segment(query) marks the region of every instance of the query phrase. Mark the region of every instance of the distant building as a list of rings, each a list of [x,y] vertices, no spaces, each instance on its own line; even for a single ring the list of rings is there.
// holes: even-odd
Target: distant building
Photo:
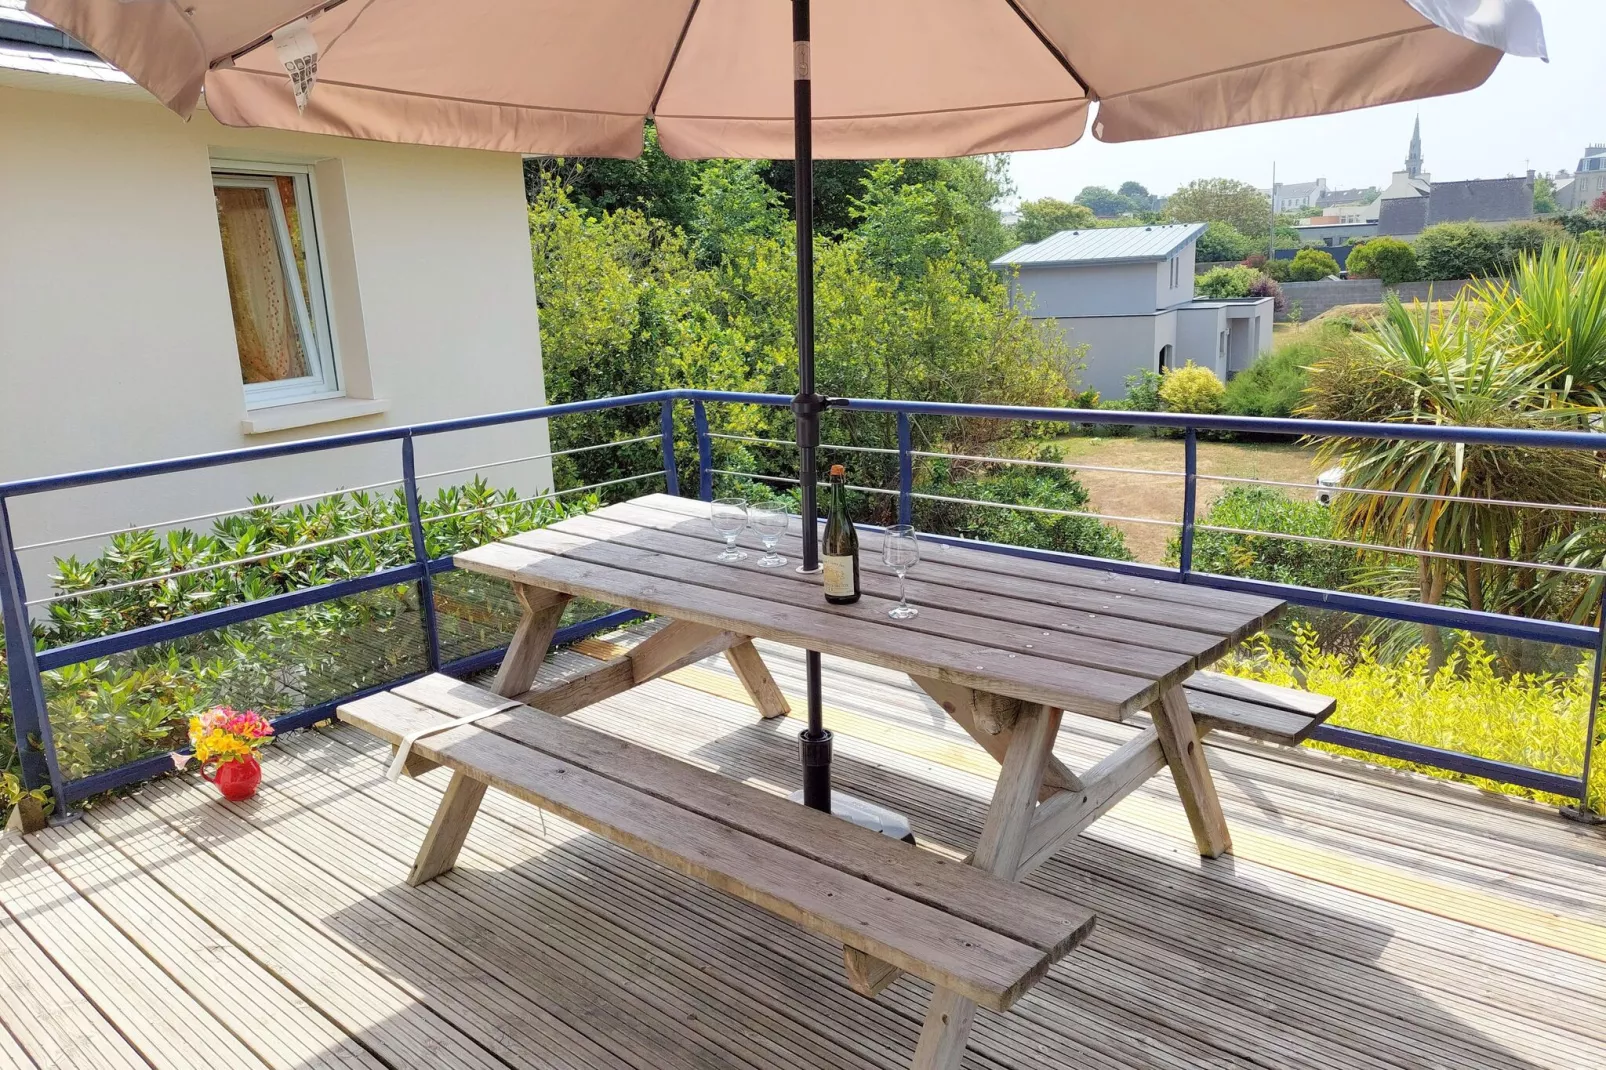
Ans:
[[[1587,147],[1572,176],[1557,182],[1555,196],[1561,211],[1572,211],[1586,208],[1606,192],[1606,144],[1594,144]]]
[[[1012,296],[1027,307],[1034,318],[1056,320],[1072,345],[1088,344],[1082,383],[1113,399],[1125,396],[1125,378],[1137,372],[1179,367],[1191,360],[1227,380],[1272,346],[1273,301],[1270,297],[1232,300],[1194,299],[1196,244],[1205,224],[1173,225],[1065,231],[1008,252],[991,263],[995,269],[1014,273],[1010,280]]]
[[[1419,118],[1414,128],[1404,169],[1393,173],[1390,184],[1380,195],[1377,222],[1377,234],[1404,238],[1414,236],[1427,227],[1440,223],[1470,221],[1496,223],[1533,218],[1534,172],[1506,178],[1434,182],[1424,168]]]
[[[1290,183],[1276,183],[1272,189],[1260,191],[1271,200],[1273,211],[1279,213],[1317,207],[1328,192],[1325,178],[1319,178],[1313,181]]]

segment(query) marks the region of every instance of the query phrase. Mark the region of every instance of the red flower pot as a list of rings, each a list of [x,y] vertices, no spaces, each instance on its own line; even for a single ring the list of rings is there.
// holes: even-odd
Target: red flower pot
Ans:
[[[203,766],[201,771],[204,778],[215,783],[225,798],[235,802],[247,800],[255,794],[262,777],[260,762],[255,756],[217,764],[214,772],[209,772],[207,767]]]

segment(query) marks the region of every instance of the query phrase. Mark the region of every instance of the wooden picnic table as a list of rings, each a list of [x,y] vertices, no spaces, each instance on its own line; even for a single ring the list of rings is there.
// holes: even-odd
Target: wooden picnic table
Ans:
[[[1207,673],[1200,669],[1267,625],[1284,607],[1279,600],[926,541],[906,586],[920,614],[909,620],[890,620],[898,583],[869,545],[861,560],[863,597],[853,606],[830,605],[821,596],[819,577],[757,566],[757,554],[734,564],[714,560],[724,540],[711,529],[707,503],[655,493],[461,553],[456,565],[514,583],[525,612],[494,685],[496,694],[560,716],[722,651],[765,718],[790,711],[752,641],[759,638],[903,671],[997,760],[1002,769],[971,864],[1017,882],[1162,768],[1169,768],[1201,854],[1212,858],[1230,850],[1230,837],[1200,740],[1212,728],[1291,743],[1301,739],[1332,710],[1331,700]],[[579,676],[532,689],[565,606],[575,596],[667,617],[670,622],[630,652]],[[1079,774],[1052,754],[1064,713],[1123,721],[1145,711],[1152,722],[1101,762]],[[450,865],[485,787],[458,777],[443,804],[411,879],[426,880]],[[962,1049],[977,1005],[957,991],[938,987],[929,1010],[916,1065],[949,1065]],[[873,996],[899,976],[899,969],[854,947],[844,947],[849,977],[857,991]],[[795,523],[780,548],[795,561],[801,557],[801,529]],[[454,807],[452,789],[467,793]]]

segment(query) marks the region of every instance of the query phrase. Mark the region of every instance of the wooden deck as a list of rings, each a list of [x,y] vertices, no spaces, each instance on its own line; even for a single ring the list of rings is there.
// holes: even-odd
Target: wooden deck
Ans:
[[[906,978],[872,1003],[848,989],[837,947],[608,845],[561,820],[492,792],[455,872],[418,889],[403,882],[444,783],[444,771],[391,785],[382,778],[386,749],[353,728],[337,726],[285,738],[270,749],[260,797],[231,807],[196,777],[171,778],[32,838],[0,837],[0,1068],[481,1068],[905,1067],[930,989]],[[1246,745],[1211,749],[1236,854],[1201,863],[1167,777],[1153,779],[1030,880],[1097,912],[1095,933],[1005,1016],[981,1012],[966,1066],[1029,1068],[1579,1068],[1606,1067],[1606,840],[1534,808],[1317,755]],[[962,855],[973,844],[997,766],[931,704],[895,675],[826,658],[827,721],[837,730],[836,784],[907,813],[924,845]],[[779,792],[796,784],[796,719],[761,723],[722,659],[692,667],[575,715],[584,722]],[[1074,717],[1056,752],[1077,769],[1113,748],[1130,730]],[[789,650],[764,648],[784,691],[801,694],[801,659]],[[565,652],[547,664],[558,673],[591,663],[583,652]]]

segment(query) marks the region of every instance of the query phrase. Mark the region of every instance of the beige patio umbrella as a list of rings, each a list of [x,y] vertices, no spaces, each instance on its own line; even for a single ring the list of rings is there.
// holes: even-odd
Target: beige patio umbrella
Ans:
[[[1471,89],[1485,81],[1505,53],[1544,57],[1543,27],[1531,0],[1346,0],[1342,3],[1249,3],[1228,0],[454,0],[28,0],[28,8],[85,43],[183,116],[201,101],[219,121],[379,140],[540,154],[634,157],[642,150],[644,119],[654,118],[663,150],[678,157],[795,158],[797,180],[799,393],[796,399],[804,516],[814,516],[818,415],[826,403],[813,384],[812,158],[939,157],[1066,146],[1081,138],[1095,100],[1094,136],[1107,142],[1129,141],[1351,109]],[[805,802],[829,811],[830,738],[820,721],[819,655],[808,653],[809,728],[803,732]],[[804,567],[818,563],[815,541],[804,538]]]

